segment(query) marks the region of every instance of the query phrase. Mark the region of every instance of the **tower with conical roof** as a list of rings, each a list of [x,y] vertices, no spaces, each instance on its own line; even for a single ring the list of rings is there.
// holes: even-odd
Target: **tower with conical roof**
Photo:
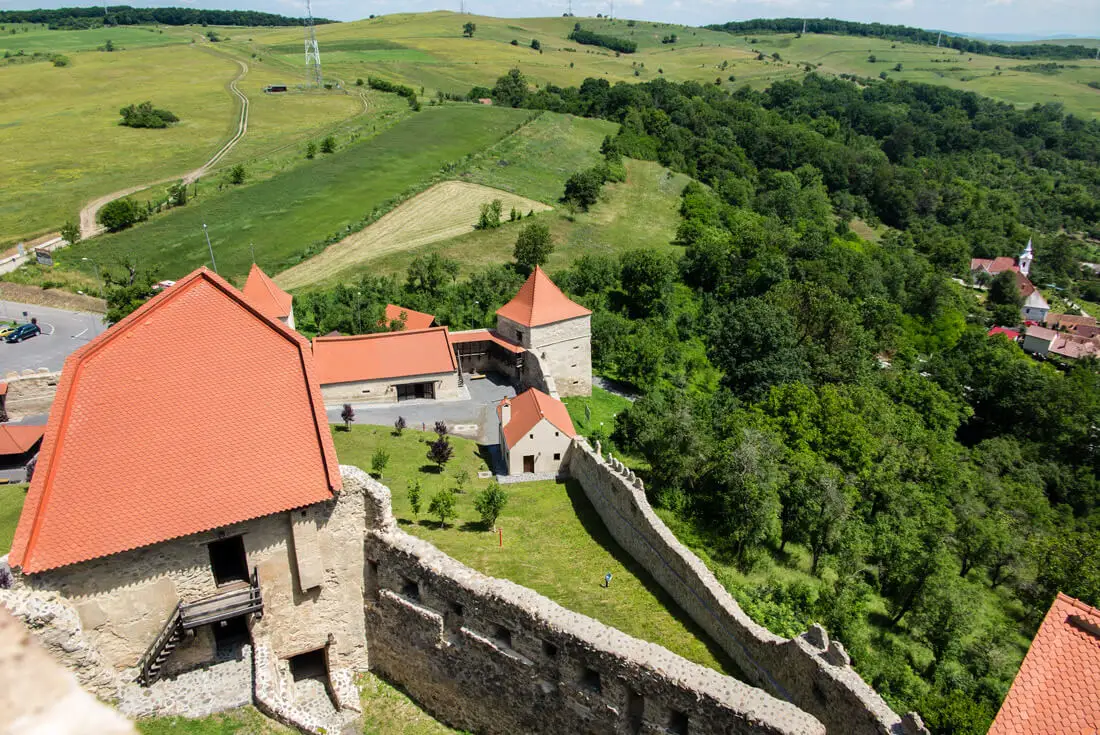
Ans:
[[[592,374],[591,365],[591,311],[570,300],[551,280],[539,266],[534,271],[512,300],[498,310],[498,332],[507,339],[517,342],[537,357],[543,372],[552,375],[560,396],[591,395]]]
[[[1034,256],[1032,246],[1032,241],[1030,238],[1023,253],[1019,256],[1018,261],[1019,272],[1023,274],[1025,277],[1029,276],[1030,267],[1034,259]]]

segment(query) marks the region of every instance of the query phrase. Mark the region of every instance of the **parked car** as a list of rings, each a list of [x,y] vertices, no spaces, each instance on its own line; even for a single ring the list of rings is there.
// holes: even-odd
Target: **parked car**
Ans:
[[[4,339],[8,343],[16,343],[35,336],[41,333],[41,328],[36,324],[31,323],[19,326]]]
[[[5,338],[18,328],[19,325],[15,324],[9,325],[0,325],[0,339]]]

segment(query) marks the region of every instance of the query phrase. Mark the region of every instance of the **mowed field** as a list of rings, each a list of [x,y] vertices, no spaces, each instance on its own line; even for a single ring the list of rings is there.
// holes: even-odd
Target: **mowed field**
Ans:
[[[371,138],[348,146],[334,155],[316,158],[261,182],[208,196],[126,231],[99,237],[58,252],[60,264],[78,270],[81,257],[94,257],[104,268],[130,257],[146,267],[157,266],[162,277],[176,279],[197,267],[210,262],[202,224],[208,225],[219,273],[230,278],[246,275],[254,253],[257,263],[274,273],[318,253],[325,245],[361,228],[373,213],[383,214],[397,201],[425,186],[446,167],[457,165],[464,157],[489,146],[524,123],[532,112],[464,104],[424,109]]]
[[[543,203],[476,184],[457,181],[447,181],[435,185],[404,203],[371,225],[331,246],[312,258],[279,274],[275,281],[284,288],[296,288],[337,277],[342,271],[359,266],[386,255],[403,252],[431,243],[450,239],[474,231],[482,205],[497,200],[501,200],[505,219],[514,208],[522,215],[551,209]]]

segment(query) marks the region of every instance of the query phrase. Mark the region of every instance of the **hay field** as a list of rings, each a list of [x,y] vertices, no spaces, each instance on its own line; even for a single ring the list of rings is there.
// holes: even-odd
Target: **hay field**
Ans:
[[[482,204],[501,199],[505,218],[514,207],[521,215],[552,209],[543,203],[477,184],[458,181],[447,181],[435,185],[406,202],[368,227],[331,246],[312,258],[279,274],[275,280],[283,288],[297,288],[332,279],[342,271],[356,267],[381,257],[404,252],[432,243],[457,237],[474,231]]]

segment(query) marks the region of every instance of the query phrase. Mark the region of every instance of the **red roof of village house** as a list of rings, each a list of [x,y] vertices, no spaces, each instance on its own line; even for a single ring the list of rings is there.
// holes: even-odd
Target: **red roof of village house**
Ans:
[[[497,314],[527,327],[534,327],[591,314],[591,311],[573,302],[564,295],[539,266],[535,270],[523,285],[512,300],[498,310]]]
[[[430,328],[435,320],[434,315],[416,311],[392,304],[387,304],[385,308],[385,321],[387,326],[392,322],[400,319],[401,314],[405,314],[405,322],[404,329],[410,331]]]
[[[253,263],[243,290],[244,295],[252,302],[253,306],[266,316],[276,319],[285,319],[292,313],[292,296],[278,287],[270,277]]]
[[[321,385],[454,372],[457,368],[455,358],[446,327],[338,337],[318,337],[313,340],[313,352]]]
[[[1019,339],[1021,333],[1017,330],[1014,330],[999,326],[995,326],[988,331],[987,336],[1003,335],[1014,341]]]
[[[277,321],[264,316],[252,302],[218,276],[202,267],[160,294],[67,358],[49,419],[39,461],[14,538],[10,560],[26,572],[38,572],[328,500],[342,483],[307,340]]]
[[[505,338],[495,331],[486,329],[479,329],[460,332],[451,332],[449,336],[452,344],[459,344],[475,342],[491,342],[498,345],[506,350],[515,354],[520,354],[526,352],[526,349],[520,345]]]
[[[992,259],[972,258],[970,268],[972,271],[977,270],[984,270],[995,276],[1004,271],[1014,271],[1018,273],[1019,269],[1014,258],[1006,256],[1002,256]]]
[[[511,415],[508,423],[502,427],[506,444],[510,449],[527,434],[544,418],[568,437],[574,437],[576,433],[567,409],[562,402],[535,388],[531,388],[512,399],[505,399],[497,405],[498,419],[504,405],[511,404]]]
[[[8,386],[6,382],[0,382],[0,395],[6,395],[8,388]]]
[[[1059,592],[1034,639],[1018,674],[989,731],[989,735],[1094,735],[1100,728],[1100,611]]]
[[[0,456],[9,455],[17,455],[26,453],[42,438],[45,430],[44,426],[33,426],[0,424]]]

